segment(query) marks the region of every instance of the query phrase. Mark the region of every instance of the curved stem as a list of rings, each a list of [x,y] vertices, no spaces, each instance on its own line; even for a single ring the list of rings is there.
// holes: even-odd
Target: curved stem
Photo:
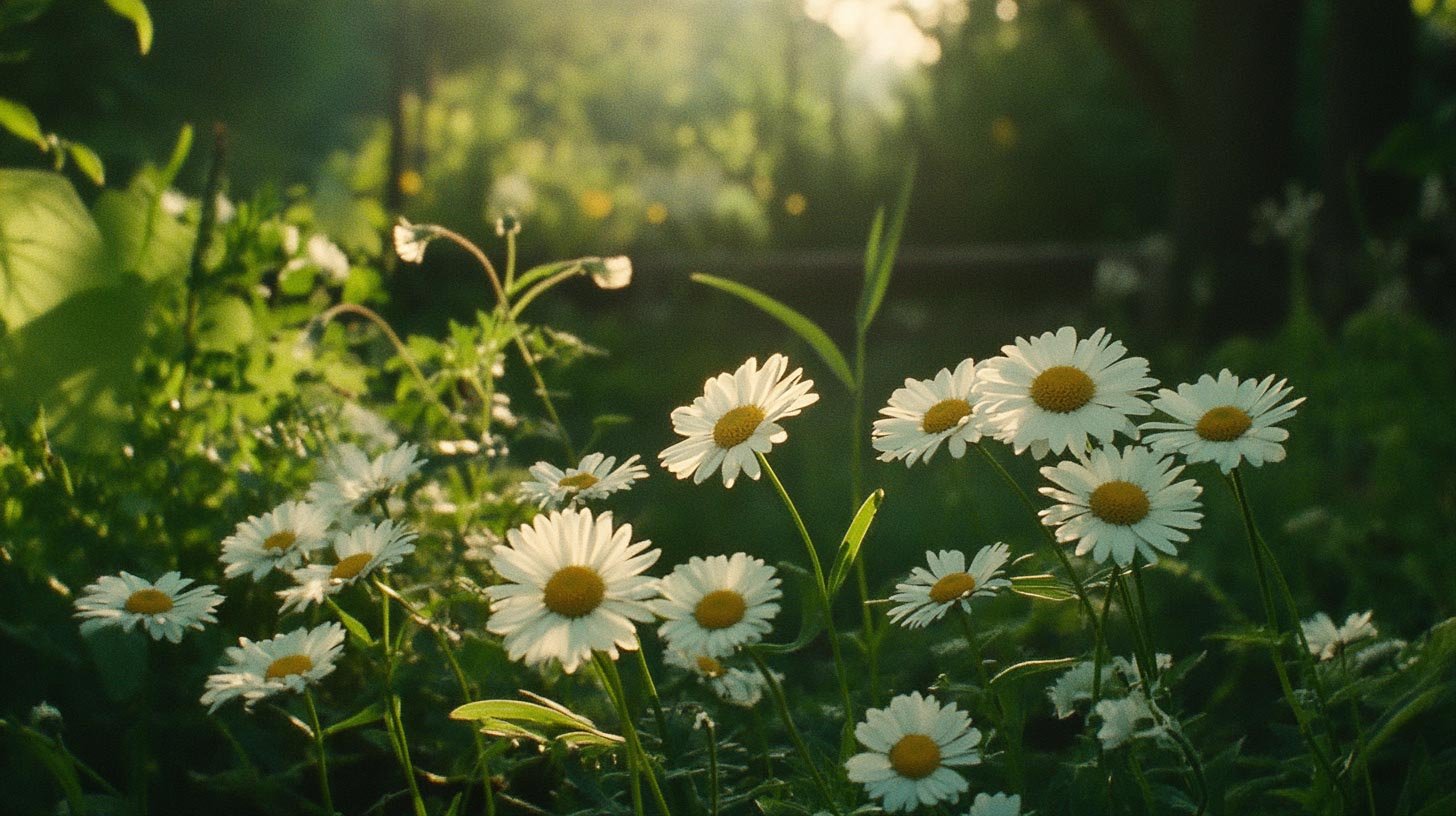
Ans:
[[[662,746],[665,751],[671,754],[673,748],[669,744],[669,733],[666,719],[659,695],[642,647],[639,642],[639,647],[635,652],[637,663],[643,679],[643,685],[653,712]]]
[[[813,572],[819,600],[825,620],[825,625],[835,666],[845,718],[846,727],[856,719],[848,686],[847,674],[841,651],[838,634],[833,618],[832,605],[828,595],[826,580],[815,545],[796,506],[764,454],[756,453],[758,460],[789,512],[804,544]]]
[[[307,709],[313,734],[317,756],[319,781],[324,808],[328,815],[332,816],[336,813],[333,803],[330,785],[328,780],[327,757],[324,742],[324,733],[319,719],[311,690],[305,687],[304,694]]]
[[[408,738],[401,719],[399,701],[393,690],[394,662],[394,641],[391,636],[389,596],[381,592],[381,619],[382,641],[386,669],[384,687],[384,695],[386,727],[394,747],[397,759],[404,773],[416,816],[428,816],[415,779],[414,767],[409,754]]]
[[[764,662],[756,649],[749,647],[745,649],[763,677],[781,719],[799,756],[806,766],[819,793],[836,814],[840,812],[838,804],[832,795],[826,781],[809,751],[807,745],[793,720],[782,687],[777,678]]]
[[[657,807],[663,816],[672,816],[660,786],[650,759],[643,748],[627,703],[625,688],[614,662],[599,653],[594,653],[594,659],[605,681],[611,689],[610,693],[617,705],[619,716],[622,720],[624,735],[628,744],[629,755],[633,757],[632,761],[646,778]],[[640,808],[640,792],[638,802]]]

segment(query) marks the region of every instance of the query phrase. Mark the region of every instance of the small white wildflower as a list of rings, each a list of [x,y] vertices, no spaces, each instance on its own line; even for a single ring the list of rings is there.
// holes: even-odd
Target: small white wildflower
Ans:
[[[1323,661],[1333,659],[1351,644],[1379,636],[1376,627],[1371,623],[1372,611],[1368,610],[1362,613],[1351,613],[1342,625],[1336,626],[1330,616],[1323,612],[1319,612],[1302,622],[1301,626],[1311,654]]]
[[[395,252],[403,262],[417,264],[422,263],[428,244],[438,233],[434,225],[421,225],[413,224],[403,217],[393,228],[392,236]]]

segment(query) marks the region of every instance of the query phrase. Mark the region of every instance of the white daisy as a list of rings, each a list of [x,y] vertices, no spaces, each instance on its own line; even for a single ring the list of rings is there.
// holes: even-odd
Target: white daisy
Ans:
[[[1010,586],[1010,581],[1002,576],[1002,568],[1009,559],[1009,548],[1004,544],[999,543],[980,548],[967,568],[964,553],[952,550],[926,553],[928,568],[914,567],[908,581],[896,585],[896,593],[889,599],[899,604],[889,611],[889,619],[911,628],[922,627],[942,617],[949,609],[958,604],[964,612],[970,613],[970,599],[980,596],[992,596],[1001,589]]]
[[[545,461],[538,462],[529,469],[535,479],[521,482],[521,491],[526,498],[542,508],[555,508],[563,504],[574,505],[579,502],[602,498],[615,492],[630,489],[635,481],[645,479],[648,474],[646,467],[638,463],[640,457],[634,454],[614,470],[616,459],[599,453],[592,453],[583,457],[577,466],[563,470]]]
[[[1058,718],[1064,719],[1073,715],[1079,703],[1090,701],[1093,697],[1093,681],[1095,674],[1095,667],[1093,661],[1082,661],[1060,675],[1056,681],[1047,689],[1047,695],[1054,707]],[[1104,663],[1102,667],[1102,687],[1105,688],[1112,678],[1112,667]]]
[[[343,648],[344,630],[339,623],[329,622],[311,629],[303,628],[270,639],[254,642],[242,636],[238,646],[226,649],[226,661],[206,682],[206,690],[200,701],[212,711],[234,698],[242,698],[249,708],[259,700],[284,691],[300,693],[335,670],[335,663]]]
[[[378,571],[393,566],[416,549],[417,534],[402,524],[387,520],[376,524],[362,524],[348,531],[335,534],[332,545],[336,560],[333,564],[311,564],[292,572],[294,586],[276,593],[282,601],[281,613],[305,609]]]
[[[663,659],[668,663],[691,672],[710,687],[719,698],[725,702],[750,709],[761,700],[766,686],[765,680],[759,672],[726,665],[717,658],[705,654],[695,655],[670,648]]]
[[[1094,714],[1102,721],[1097,736],[1105,749],[1110,750],[1138,738],[1158,738],[1166,735],[1167,728],[1156,710],[1152,708],[1142,694],[1130,694],[1120,699],[1104,699],[1098,702]]]
[[[931,380],[905,379],[905,385],[892,393],[888,405],[880,410],[882,417],[873,423],[872,446],[880,453],[879,460],[886,462],[904,458],[907,468],[919,461],[927,462],[945,441],[953,458],[963,457],[968,445],[979,441],[982,435],[982,418],[974,413],[975,403],[972,393],[977,377],[977,365],[973,359],[965,359],[953,371],[943,369]]]
[[[1351,613],[1342,625],[1336,626],[1330,616],[1320,611],[1300,624],[1311,655],[1323,661],[1332,659],[1338,655],[1348,646],[1356,642],[1377,637],[1378,633],[1371,621],[1373,612],[1368,610],[1362,613]]]
[[[348,278],[350,267],[347,255],[325,235],[313,234],[306,243],[306,260],[298,259],[322,271],[330,282],[337,284],[342,283]]]
[[[731,374],[720,374],[705,383],[703,396],[696,398],[691,405],[677,408],[671,414],[675,433],[687,438],[660,452],[661,463],[679,479],[691,478],[699,484],[720,467],[725,487],[731,488],[741,470],[756,481],[761,473],[755,454],[769,452],[774,444],[786,441],[787,433],[777,422],[797,414],[820,397],[811,391],[813,380],[801,380],[802,368],[785,375],[789,360],[782,354],[773,354],[760,369],[756,358],[751,358]]]
[[[1183,454],[1189,463],[1215,462],[1226,475],[1244,460],[1256,468],[1266,462],[1279,462],[1285,458],[1283,443],[1288,437],[1288,431],[1275,425],[1292,417],[1305,398],[1284,401],[1292,391],[1285,380],[1275,382],[1273,374],[1261,381],[1253,379],[1241,380],[1225,368],[1216,379],[1205,373],[1196,383],[1179,384],[1176,391],[1162,388],[1152,405],[1175,420],[1145,422],[1140,429],[1148,433],[1145,442],[1159,452]]]
[[[631,261],[627,256],[613,256],[611,257],[590,259],[586,265],[588,271],[596,286],[604,290],[613,290],[623,288],[629,285],[633,276],[633,269]]]
[[[1142,357],[1124,357],[1127,349],[1100,329],[1080,341],[1074,328],[1066,327],[1031,339],[1021,338],[1002,348],[1003,356],[984,361],[978,371],[974,394],[986,422],[986,432],[1011,445],[1018,455],[1029,447],[1038,459],[1049,453],[1083,452],[1091,438],[1108,444],[1119,431],[1135,439],[1138,432],[1129,417],[1149,414],[1152,410],[1140,394],[1158,382],[1148,377],[1148,362]]]
[[[665,621],[658,631],[671,648],[692,654],[723,658],[742,646],[758,641],[772,629],[771,619],[779,612],[780,582],[775,568],[742,552],[727,556],[693,557],[659,582],[660,599],[652,603],[654,612]]]
[[[340,445],[327,452],[323,467],[327,478],[314,482],[309,488],[308,499],[333,513],[360,510],[362,505],[377,498],[381,498],[419,472],[425,461],[416,457],[420,451],[417,445],[406,443],[372,458],[356,445],[348,444]]]
[[[436,236],[437,230],[431,225],[420,225],[414,224],[401,217],[393,229],[392,234],[394,248],[399,258],[406,263],[422,263],[428,243]]]
[[[107,626],[115,626],[127,632],[140,624],[154,640],[164,639],[177,644],[188,629],[203,630],[204,624],[217,622],[213,611],[225,600],[214,584],[187,588],[193,582],[174,571],[164,574],[153,583],[124,571],[115,576],[103,576],[84,588],[82,596],[75,601],[76,617],[84,619],[79,628],[85,634]]]
[[[984,793],[978,793],[975,798],[971,807],[965,816],[1020,816],[1021,810],[1021,796],[998,793],[991,795]]]
[[[491,565],[507,582],[487,589],[493,603],[488,630],[503,637],[510,658],[536,665],[555,658],[569,674],[599,650],[616,660],[619,649],[638,649],[636,622],[650,621],[653,616],[648,600],[656,593],[656,580],[641,574],[660,557],[660,550],[650,548],[650,541],[633,542],[631,524],[614,528],[611,512],[594,517],[589,509],[566,510],[536,516],[530,523],[507,532],[508,545],[494,547]]]
[[[220,561],[226,565],[224,575],[230,579],[247,573],[255,582],[272,570],[289,571],[299,566],[311,552],[326,545],[330,515],[311,504],[289,501],[260,516],[252,516],[237,525],[234,533],[223,540]]]
[[[852,756],[845,764],[849,781],[864,784],[869,797],[882,799],[882,806],[887,812],[910,811],[921,805],[928,806],[954,801],[968,789],[968,782],[951,767],[980,764],[981,732],[971,725],[970,717],[953,703],[942,707],[933,699],[916,693],[896,696],[885,709],[868,709],[865,720],[856,727],[856,738],[869,750]]]
[[[1040,488],[1041,493],[1061,503],[1039,511],[1044,524],[1054,527],[1057,540],[1066,543],[1077,542],[1076,555],[1089,554],[1100,564],[1111,555],[1119,566],[1130,566],[1136,553],[1141,553],[1148,564],[1156,563],[1158,552],[1176,556],[1176,543],[1189,540],[1184,530],[1198,529],[1202,515],[1198,498],[1202,488],[1193,480],[1175,481],[1185,468],[1175,465],[1172,457],[1160,458],[1146,447],[1131,445],[1119,451],[1112,447],[1097,448],[1083,461],[1067,461],[1041,469],[1042,475],[1057,486]]]

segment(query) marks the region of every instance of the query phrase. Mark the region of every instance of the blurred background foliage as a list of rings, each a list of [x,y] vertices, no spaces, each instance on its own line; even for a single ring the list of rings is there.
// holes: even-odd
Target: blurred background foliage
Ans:
[[[490,383],[503,345],[485,284],[463,254],[434,249],[423,268],[395,266],[386,239],[395,216],[456,227],[501,254],[495,219],[519,214],[521,266],[583,255],[631,254],[638,277],[623,293],[566,285],[527,316],[569,430],[613,455],[653,454],[671,441],[666,413],[746,357],[786,349],[826,394],[776,455],[813,528],[832,539],[852,509],[842,455],[850,424],[849,398],[809,349],[775,322],[687,278],[701,270],[755,284],[801,309],[839,339],[850,336],[861,246],[872,214],[918,161],[904,249],[870,349],[866,391],[875,406],[903,379],[992,354],[1012,337],[1062,325],[1109,326],[1170,385],[1226,365],[1245,377],[1277,372],[1310,400],[1292,424],[1289,461],[1253,474],[1252,489],[1305,612],[1372,609],[1383,633],[1410,638],[1456,612],[1456,428],[1455,264],[1456,2],[1037,0],[560,0],[152,0],[0,0],[0,126],[0,229],[0,495],[4,498],[0,641],[30,671],[6,673],[0,709],[16,717],[43,698],[61,703],[75,721],[129,723],[151,710],[171,742],[140,768],[126,751],[101,764],[111,778],[165,776],[154,788],[166,807],[199,801],[198,790],[246,793],[251,809],[296,807],[299,770],[268,751],[281,738],[241,716],[220,736],[192,699],[221,630],[153,660],[152,672],[174,671],[144,708],[118,654],[87,652],[74,631],[68,596],[97,574],[119,569],[215,576],[217,543],[238,520],[291,496],[309,477],[305,457],[336,438],[368,438],[379,426],[345,407],[359,400],[412,440],[455,438],[380,335],[351,321],[319,326],[312,319],[335,302],[373,306],[406,336],[439,399],[461,411],[486,411],[459,383]],[[1208,711],[1205,740],[1278,749],[1278,709],[1262,662],[1204,637],[1255,605],[1230,496],[1207,470],[1208,523],[1178,566],[1149,574],[1160,647],[1180,656],[1212,652],[1242,671],[1190,672],[1188,708]],[[981,463],[944,461],[925,469],[869,464],[867,481],[889,495],[866,557],[880,595],[926,547],[972,548],[1001,539],[1026,552],[1032,535]],[[512,428],[494,427],[494,458],[438,465],[415,510],[438,521],[437,577],[523,513],[505,492],[524,464],[560,455],[521,371],[507,365],[498,390],[514,396]],[[797,547],[762,484],[707,494],[657,473],[619,507],[676,559],[739,548],[774,559]],[[1455,766],[1448,711],[1429,717],[1378,770],[1392,808],[1434,801]],[[990,651],[1004,660],[1046,655],[1071,617],[1006,609],[1006,634]],[[911,635],[890,647],[907,686],[931,682],[950,658]],[[342,278],[289,243],[290,230],[327,236],[347,253]],[[268,634],[265,591],[223,609],[230,631]],[[554,760],[522,763],[517,788],[545,798],[568,770]],[[469,666],[523,685],[496,649],[474,638]],[[467,585],[441,590],[456,623],[478,623]],[[87,756],[107,756],[119,738],[96,731],[71,735]],[[345,742],[344,775],[367,781],[377,764]],[[267,761],[245,773],[217,757],[239,743]],[[422,755],[447,758],[464,744],[442,726]],[[416,704],[441,712],[447,692],[421,675]],[[1038,733],[1053,746],[1068,738],[1044,715]],[[96,699],[97,677],[124,685]],[[169,189],[191,198],[164,209]]]

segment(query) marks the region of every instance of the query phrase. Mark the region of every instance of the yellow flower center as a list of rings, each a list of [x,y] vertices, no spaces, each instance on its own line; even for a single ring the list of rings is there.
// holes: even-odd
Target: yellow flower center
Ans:
[[[583,472],[562,478],[558,483],[559,487],[575,490],[581,490],[589,488],[595,485],[599,482],[598,478],[592,474],[587,472]]]
[[[1149,498],[1145,490],[1138,485],[1124,480],[1113,480],[1098,486],[1092,493],[1089,501],[1090,509],[1097,517],[1110,524],[1128,526],[1138,523],[1148,515],[1150,508]]]
[[[331,571],[330,578],[340,580],[348,580],[356,577],[370,562],[373,556],[369,553],[359,553],[347,557],[338,562]]]
[[[1037,375],[1030,387],[1030,395],[1035,404],[1045,410],[1055,413],[1068,413],[1078,410],[1092,400],[1096,390],[1095,382],[1084,372],[1074,366],[1061,365],[1051,367]]]
[[[747,441],[765,418],[763,410],[755,405],[744,405],[729,410],[714,424],[713,435],[715,444],[721,448],[730,449]]]
[[[302,654],[292,654],[275,659],[266,670],[265,679],[276,679],[294,675],[301,675],[313,668],[313,662],[309,656]]]
[[[922,430],[928,434],[936,434],[956,427],[962,419],[971,413],[971,406],[966,400],[955,398],[939,401],[926,411],[922,420]]]
[[[694,618],[704,628],[714,630],[731,627],[742,620],[746,611],[746,602],[741,594],[733,590],[724,589],[711,592],[704,595],[697,604],[694,611]]]
[[[698,668],[703,674],[709,678],[716,678],[722,676],[725,672],[725,667],[717,660],[708,656],[700,656],[696,658],[696,664]]]
[[[127,612],[144,615],[155,615],[165,613],[171,610],[174,605],[170,596],[163,592],[154,588],[146,588],[137,591],[130,595],[126,601],[124,607]]]
[[[977,583],[975,578],[966,572],[955,572],[946,575],[935,582],[929,593],[931,600],[937,603],[946,603],[968,595],[976,588]]]
[[[295,532],[284,530],[275,533],[267,537],[263,542],[264,551],[285,550],[291,547],[297,540],[298,537]]]
[[[926,735],[918,734],[908,734],[900,739],[890,750],[888,756],[891,766],[900,776],[917,780],[928,776],[940,767],[941,754],[937,743]]]
[[[545,587],[543,602],[550,611],[571,618],[580,618],[594,611],[604,600],[606,587],[603,580],[594,569],[584,566],[566,566],[557,571],[548,581]]]
[[[1209,441],[1225,442],[1235,440],[1244,434],[1252,426],[1252,420],[1246,412],[1238,407],[1230,405],[1211,408],[1200,418],[1195,427],[1198,436]]]

